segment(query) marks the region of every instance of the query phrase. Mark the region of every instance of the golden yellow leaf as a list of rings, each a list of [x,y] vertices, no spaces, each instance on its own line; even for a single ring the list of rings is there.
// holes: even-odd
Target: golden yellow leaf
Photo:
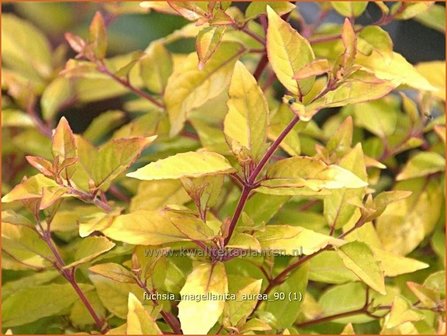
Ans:
[[[441,61],[434,61],[430,62],[423,62],[416,65],[416,70],[424,76],[430,83],[432,85],[437,89],[433,94],[445,101],[446,97],[446,71],[445,62]]]
[[[305,66],[313,61],[315,57],[312,49],[308,41],[278,15],[269,5],[267,9],[269,23],[267,33],[267,51],[269,60],[272,67],[280,82],[293,94],[297,96],[299,95],[303,96],[309,92],[314,82],[315,77],[310,77],[304,80],[298,81],[292,77]]]
[[[129,293],[128,303],[127,324],[127,335],[158,335],[162,334],[162,333],[155,321],[153,317],[150,316],[136,296],[132,293]]]
[[[245,49],[241,44],[233,42],[223,42],[221,48],[219,48],[209,60],[201,71],[198,67],[199,61],[196,53],[190,54],[180,66],[174,70],[173,74],[169,78],[164,95],[164,99],[171,124],[171,128],[170,135],[175,135],[182,129],[185,121],[192,110],[201,106],[211,99],[216,97],[225,90],[230,80],[234,64],[239,57],[244,53]]]
[[[196,217],[191,215],[189,216],[169,211],[155,211],[139,210],[128,214],[117,216],[106,228],[98,228],[108,237],[115,240],[135,245],[160,245],[166,243],[196,240],[210,240],[213,236],[213,232],[206,224]]]
[[[208,332],[218,320],[224,310],[225,300],[225,296],[228,292],[228,282],[224,264],[220,262],[214,264],[204,263],[195,265],[192,272],[189,274],[185,284],[180,292],[182,299],[178,306],[182,331],[186,334],[207,334]]]
[[[197,36],[196,41],[196,48],[199,60],[198,68],[202,70],[207,62],[217,49],[221,43],[225,32],[226,28],[225,26],[219,26],[217,27],[208,27],[201,30]]]
[[[235,171],[235,170],[225,158],[219,154],[205,151],[198,152],[192,152],[180,153],[164,159],[153,162],[141,168],[134,172],[127,174],[127,176],[143,180],[151,180],[178,179],[184,177],[192,177],[190,178],[212,175],[229,174]]]
[[[269,111],[267,102],[261,89],[257,84],[255,79],[241,62],[237,62],[233,74],[229,91],[229,99],[227,103],[229,110],[225,118],[224,125],[224,130],[225,134],[229,139],[233,152],[237,155],[242,145],[249,153],[254,161],[258,160],[265,150],[268,118]]]

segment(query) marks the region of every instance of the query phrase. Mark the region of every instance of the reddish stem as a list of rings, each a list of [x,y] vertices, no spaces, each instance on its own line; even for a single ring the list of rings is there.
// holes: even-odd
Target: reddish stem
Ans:
[[[235,227],[239,218],[248,199],[250,193],[252,189],[246,185],[244,185],[242,189],[242,192],[238,203],[236,208],[229,226],[228,236],[225,238],[224,243],[226,245],[228,244],[230,240]]]
[[[95,310],[90,302],[76,281],[75,276],[75,268],[64,269],[65,264],[56,246],[51,238],[51,233],[48,231],[44,231],[40,234],[42,238],[49,248],[56,259],[54,265],[60,273],[71,285],[77,294],[92,317],[99,331],[103,334],[107,333],[109,329],[106,321],[100,318],[97,314]],[[36,215],[37,224],[40,226],[40,222]]]
[[[158,101],[150,95],[147,93],[132,85],[129,81],[129,80],[121,78],[109,70],[106,65],[102,62],[98,62],[97,67],[98,71],[107,75],[120,84],[141,97],[147,100],[153,104],[160,108],[164,108],[164,104]]]
[[[240,30],[260,43],[260,44],[265,45],[266,41],[261,37],[247,28],[248,27],[244,26],[241,28],[237,28],[237,27],[235,28]]]
[[[33,121],[40,133],[49,138],[51,138],[52,134],[52,131],[50,127],[44,123],[40,117],[39,117],[35,108],[35,99],[31,99],[27,107],[27,112]]]
[[[94,320],[97,327],[101,333],[102,334],[106,334],[109,329],[106,321],[101,319],[96,313],[93,307],[74,278],[74,272],[70,275],[67,274],[66,278],[70,283],[87,309]],[[71,276],[68,279],[67,276]]]
[[[268,63],[268,58],[267,53],[264,53],[262,57],[261,57],[256,69],[253,75],[256,80],[258,81],[262,74],[262,73],[267,65]]]
[[[170,326],[174,333],[178,335],[183,333],[181,329],[180,323],[176,317],[170,312],[167,312],[161,309],[160,313],[165,321]],[[136,276],[135,278],[137,283],[139,287],[143,289],[146,293],[150,295],[151,299],[151,300],[155,305],[159,305],[159,302],[153,297],[155,293],[155,291],[151,290],[148,289],[147,285]]]
[[[256,179],[264,167],[270,159],[284,139],[298,122],[300,119],[298,115],[294,115],[293,119],[290,122],[287,126],[281,133],[278,137],[272,144],[256,166],[250,175],[247,181],[244,181],[242,192],[237,206],[229,226],[228,236],[224,239],[224,244],[227,245],[230,240],[236,225],[242,212],[245,205],[249,197],[250,192],[257,187],[257,184],[255,183]]]

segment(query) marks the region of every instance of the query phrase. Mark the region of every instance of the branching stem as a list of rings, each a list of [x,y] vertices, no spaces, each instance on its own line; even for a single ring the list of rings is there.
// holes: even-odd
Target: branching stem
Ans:
[[[82,290],[79,286],[75,278],[76,267],[69,268],[65,268],[65,263],[57,248],[52,239],[50,231],[45,230],[42,232],[38,232],[43,240],[47,245],[51,251],[55,259],[54,266],[59,272],[71,285],[76,292],[82,302],[92,317],[99,331],[103,334],[107,333],[109,329],[107,322],[103,319],[99,317],[94,308]],[[37,216],[36,216],[37,225],[41,227],[40,221],[39,221]]]
[[[278,148],[281,143],[284,139],[298,122],[300,119],[298,115],[294,115],[293,119],[290,122],[277,138],[272,144],[256,166],[250,175],[247,181],[243,181],[243,185],[242,192],[231,221],[229,227],[228,234],[224,242],[226,246],[230,240],[236,225],[242,212],[249,197],[250,192],[257,187],[256,180],[258,176],[264,167]]]
[[[164,108],[164,104],[153,97],[147,93],[132,85],[128,79],[125,79],[118,76],[108,69],[104,62],[99,62],[98,60],[97,67],[98,71],[108,76],[120,84],[136,94],[141,97],[147,100],[156,106],[160,108]]]
[[[346,317],[362,314],[366,315],[373,318],[378,318],[383,317],[375,315],[369,310],[373,301],[370,301],[369,288],[366,288],[365,302],[361,308],[355,309],[351,311],[343,312],[335,314],[322,317],[315,318],[315,319],[295,324],[296,326],[301,328],[316,324],[317,324],[341,318]],[[380,310],[385,308],[377,307],[373,310]]]
[[[273,288],[279,285],[285,281],[290,273],[292,272],[304,263],[308,261],[323,252],[333,249],[332,245],[328,245],[323,248],[311,254],[305,256],[301,258],[295,262],[289,265],[280,273],[269,282],[269,284],[263,293],[265,294],[269,294]],[[354,231],[358,228],[365,224],[365,218],[362,216],[352,228],[338,236],[337,239],[342,239]],[[256,310],[262,302],[261,300],[258,300],[255,309]]]
[[[167,312],[161,309],[160,313],[166,322],[171,328],[175,334],[183,334],[182,330],[181,329],[180,323],[176,317],[170,312]],[[146,284],[142,281],[136,276],[135,278],[138,285],[141,288],[151,297],[151,301],[156,305],[159,305],[159,301],[154,298],[154,294],[156,294],[154,290],[149,290],[149,289]]]
[[[51,127],[50,127],[44,123],[42,119],[38,116],[35,106],[35,99],[31,99],[27,106],[27,112],[33,121],[40,133],[46,137],[51,138],[52,132]]]
[[[259,42],[260,44],[265,45],[266,42],[262,37],[248,29],[249,28],[245,25],[241,27],[235,26],[236,29],[238,29],[243,32],[247,35],[251,37],[255,40]]]

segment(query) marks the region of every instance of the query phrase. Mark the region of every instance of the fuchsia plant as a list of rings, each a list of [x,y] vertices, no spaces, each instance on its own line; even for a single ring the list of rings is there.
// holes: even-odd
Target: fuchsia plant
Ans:
[[[2,247],[3,286],[2,297],[2,329],[14,333],[193,334],[432,334],[445,334],[445,235],[444,231],[445,109],[445,61],[425,62],[413,65],[393,49],[393,41],[384,27],[394,21],[414,19],[445,33],[445,26],[436,21],[445,8],[432,2],[321,2],[315,22],[306,22],[292,2],[250,2],[243,11],[229,1],[177,2],[178,1],[103,4],[92,20],[87,38],[67,31],[64,37],[75,54],[69,60],[61,50],[52,50],[45,35],[28,22],[9,13],[2,17],[3,176]],[[119,16],[153,11],[190,20],[183,28],[150,43],[145,50],[108,58],[108,24]],[[126,97],[121,110],[104,111],[85,130],[76,135],[66,118],[60,116],[68,106],[80,106],[112,97]],[[195,38],[195,51],[188,53],[171,52],[172,43]],[[379,19],[366,26],[356,23],[371,5],[382,13]],[[327,21],[328,14],[342,16],[342,25]]]

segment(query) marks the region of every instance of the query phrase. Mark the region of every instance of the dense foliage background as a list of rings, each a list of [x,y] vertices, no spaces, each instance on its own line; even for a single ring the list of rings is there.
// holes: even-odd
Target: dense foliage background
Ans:
[[[250,3],[204,2],[41,3],[7,3],[2,6],[2,322],[2,331],[16,334],[100,332],[113,334],[208,333],[445,334],[445,5],[432,2],[406,3],[331,2],[319,3],[260,2]]]

